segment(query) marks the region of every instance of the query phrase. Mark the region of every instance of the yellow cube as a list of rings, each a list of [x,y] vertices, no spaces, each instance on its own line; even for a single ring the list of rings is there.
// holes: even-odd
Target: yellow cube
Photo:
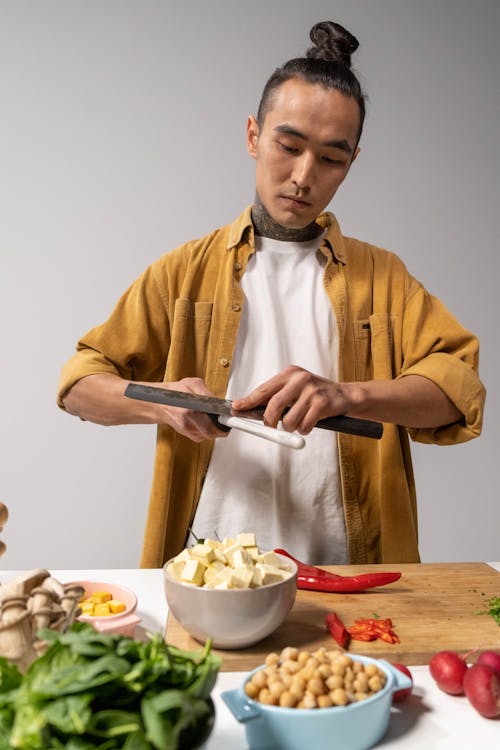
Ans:
[[[99,603],[95,605],[94,614],[94,616],[98,616],[100,617],[105,616],[109,616],[111,613],[109,606],[107,602],[103,603]]]
[[[125,611],[126,607],[124,603],[118,600],[111,599],[107,604],[111,612],[111,614],[116,614]]]
[[[107,591],[95,591],[91,593],[90,598],[95,604],[99,604],[110,601],[112,598],[112,594]]]

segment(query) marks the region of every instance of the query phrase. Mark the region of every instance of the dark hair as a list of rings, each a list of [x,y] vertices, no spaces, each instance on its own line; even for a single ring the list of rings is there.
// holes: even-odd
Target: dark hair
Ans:
[[[314,25],[310,32],[310,38],[313,44],[306,52],[305,57],[291,59],[275,70],[265,85],[258,110],[257,121],[261,126],[271,106],[274,92],[287,80],[298,78],[312,84],[319,84],[328,89],[335,89],[342,93],[355,99],[358,104],[360,112],[360,122],[358,140],[361,135],[365,114],[365,97],[358,80],[351,69],[351,55],[359,46],[358,40],[339,24],[325,20]]]

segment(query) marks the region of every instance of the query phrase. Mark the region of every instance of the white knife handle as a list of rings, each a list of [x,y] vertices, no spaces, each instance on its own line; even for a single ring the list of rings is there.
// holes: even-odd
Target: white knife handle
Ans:
[[[228,427],[240,430],[285,446],[296,449],[300,449],[304,447],[305,441],[303,437],[294,433],[290,433],[283,430],[279,430],[265,425],[258,421],[232,416],[221,415],[217,417],[220,423]]]

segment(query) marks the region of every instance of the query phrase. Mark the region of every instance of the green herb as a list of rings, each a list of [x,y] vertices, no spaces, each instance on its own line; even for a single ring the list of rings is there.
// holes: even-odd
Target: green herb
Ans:
[[[478,611],[474,614],[483,615],[487,614],[491,616],[500,627],[500,599],[499,595],[494,597],[490,598],[486,605],[489,609],[485,610]]]
[[[178,750],[184,733],[191,733],[211,719],[210,694],[216,679],[221,660],[210,652],[210,641],[198,651],[185,651],[166,644],[160,634],[152,635],[146,643],[116,634],[99,634],[90,624],[75,623],[64,635],[50,630],[40,631],[39,636],[49,643],[47,651],[32,664],[24,676],[15,667],[0,657],[0,750],[15,748],[28,750]]]
[[[500,596],[495,596],[490,599],[487,603],[488,609],[488,614],[494,619],[496,623],[500,626]]]

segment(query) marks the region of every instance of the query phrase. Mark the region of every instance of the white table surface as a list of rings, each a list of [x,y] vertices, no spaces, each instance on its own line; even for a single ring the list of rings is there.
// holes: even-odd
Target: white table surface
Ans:
[[[481,717],[472,707],[464,696],[450,696],[439,690],[430,676],[428,666],[410,666],[414,681],[413,693],[399,708],[393,707],[388,733],[375,747],[391,750],[468,750],[500,750],[500,719],[491,720]],[[90,580],[108,582],[124,585],[133,590],[138,596],[137,614],[142,619],[136,630],[136,637],[145,637],[146,632],[164,632],[168,610],[164,595],[161,569],[125,569],[93,570],[51,570],[51,575],[63,582],[75,580]],[[244,726],[239,724],[220,697],[222,691],[238,686],[244,676],[244,672],[220,672],[212,695],[216,706],[216,722],[214,730],[206,746],[206,750],[247,750]],[[0,571],[0,582],[4,583],[24,571]],[[500,562],[489,562],[491,566],[500,571]]]

